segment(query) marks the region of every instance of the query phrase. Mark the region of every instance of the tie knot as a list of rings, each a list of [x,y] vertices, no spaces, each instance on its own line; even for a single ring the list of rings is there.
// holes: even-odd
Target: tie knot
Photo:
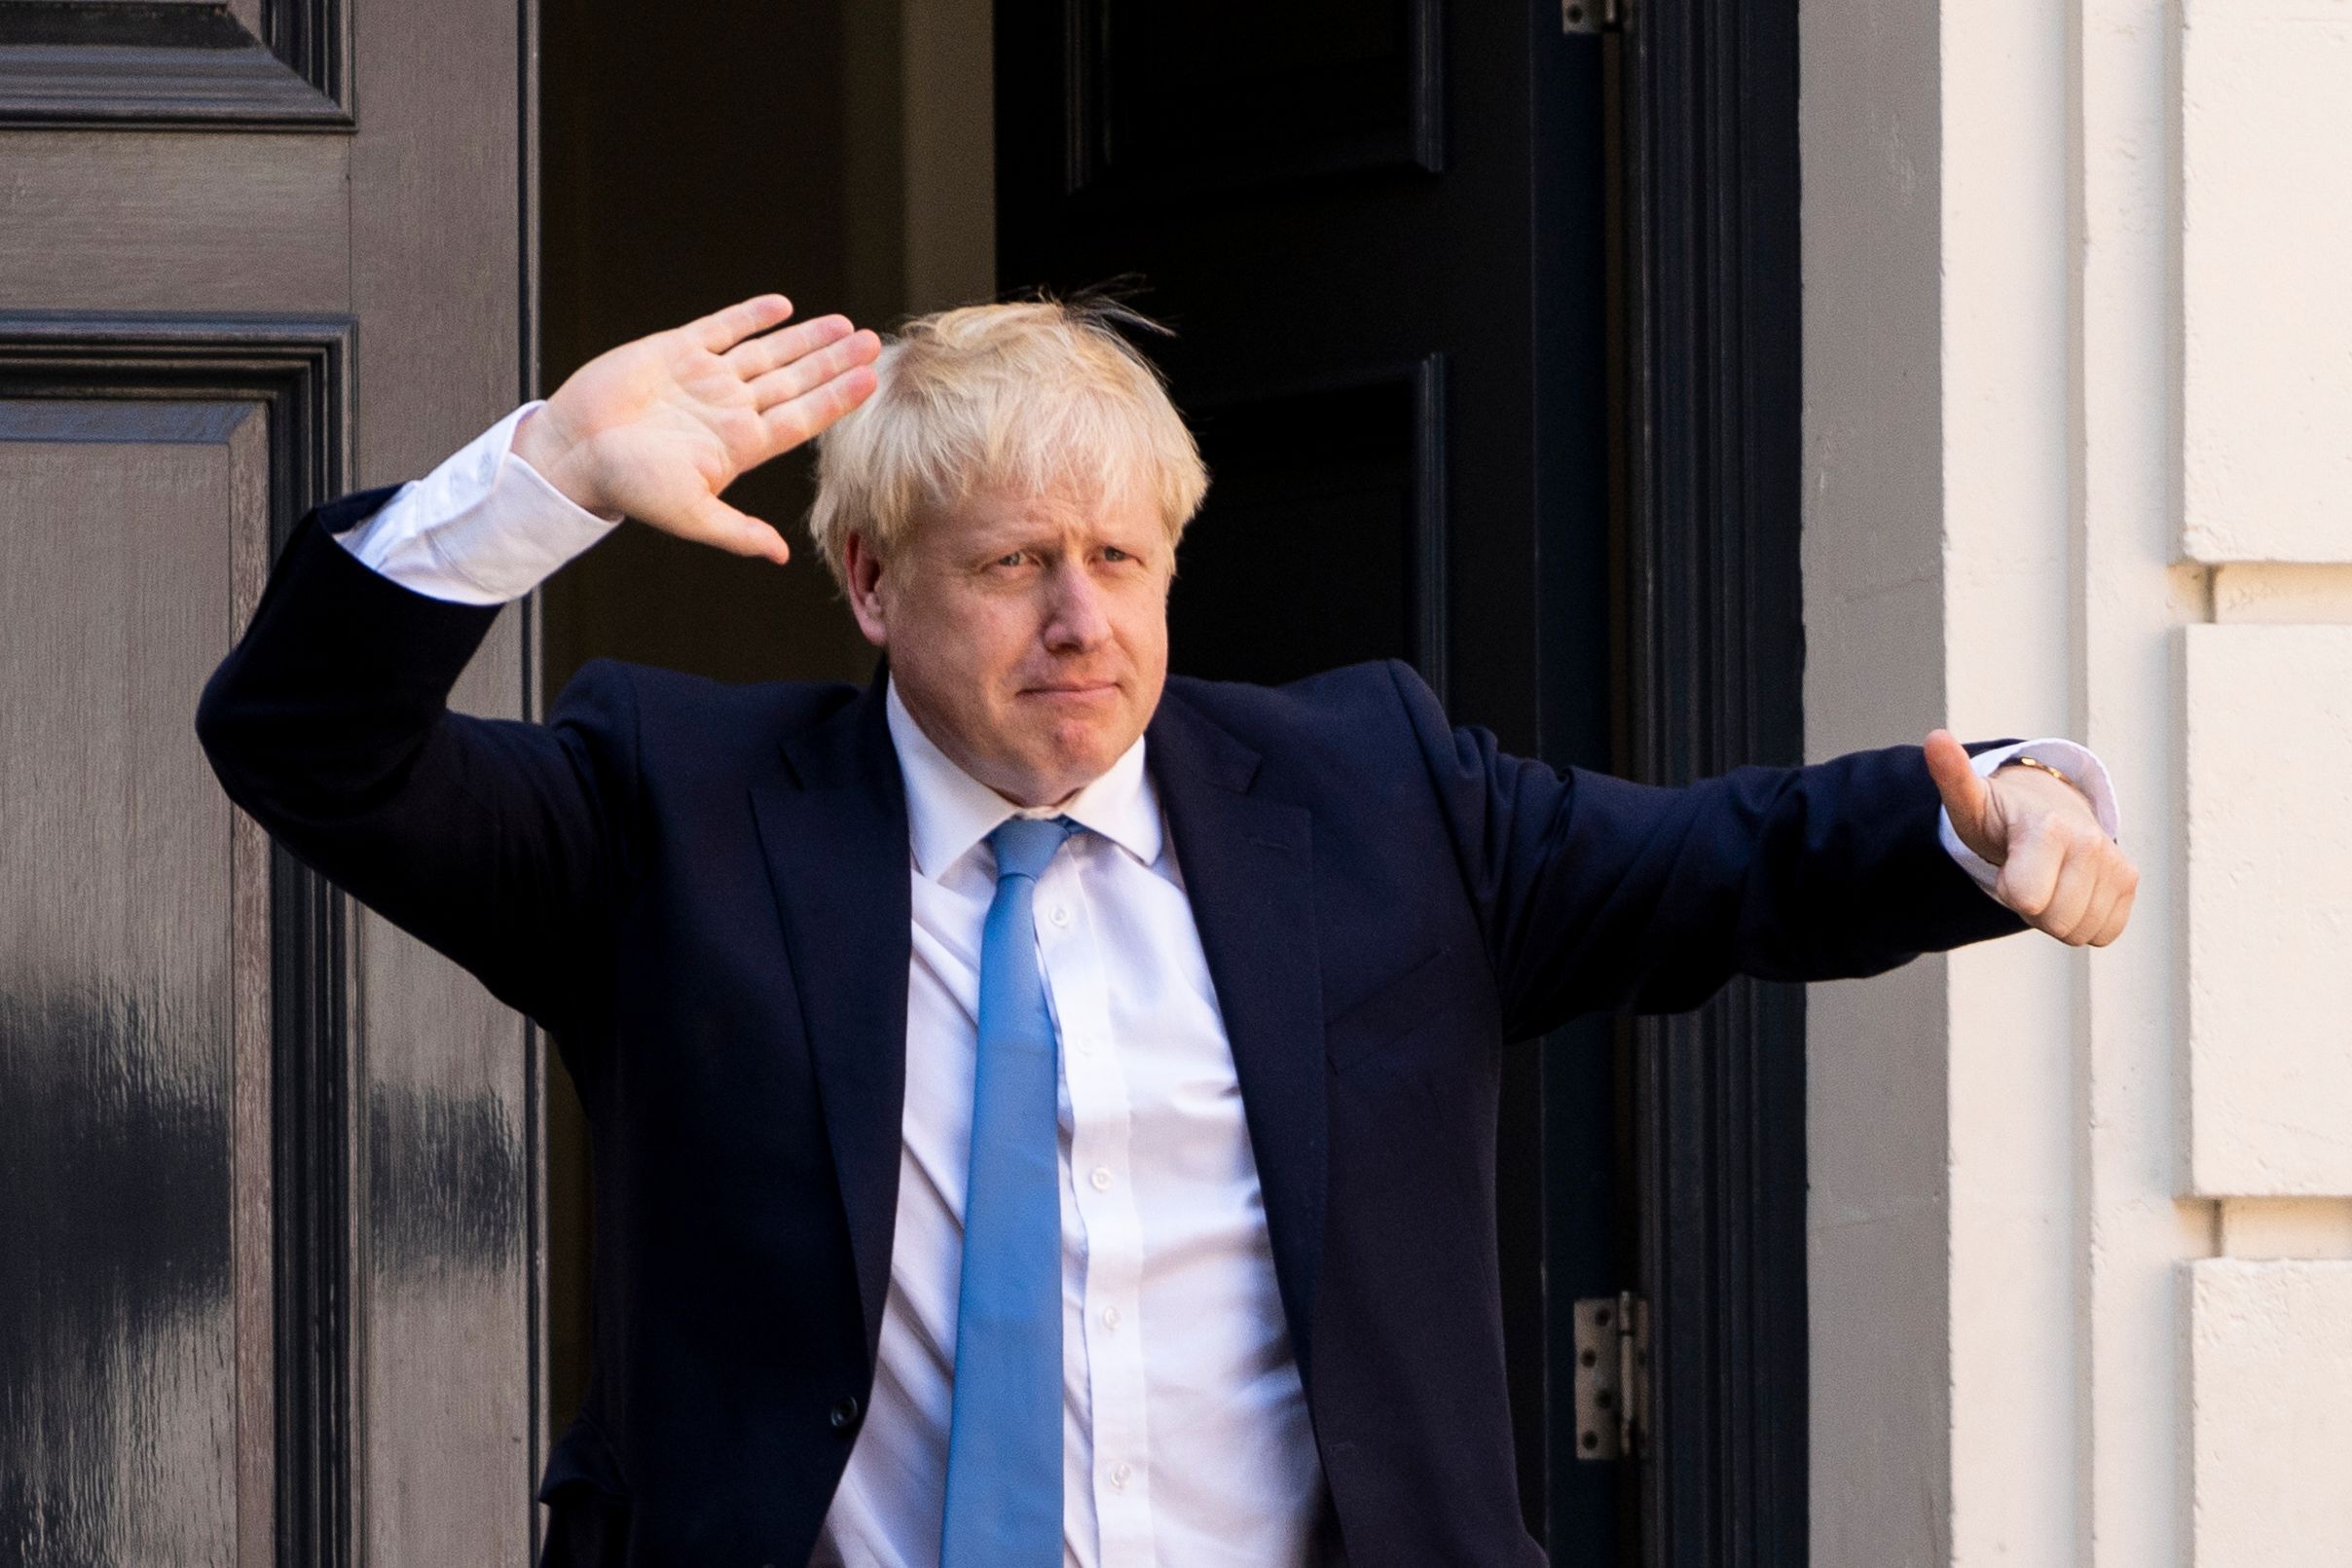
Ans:
[[[996,857],[998,881],[1016,874],[1035,880],[1078,825],[1068,818],[1042,819],[1014,817],[1004,821],[988,837]]]

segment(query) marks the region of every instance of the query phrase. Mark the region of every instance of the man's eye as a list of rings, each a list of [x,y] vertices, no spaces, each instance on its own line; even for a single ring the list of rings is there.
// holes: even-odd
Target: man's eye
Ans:
[[[993,564],[1000,566],[1016,567],[1024,564],[1026,559],[1025,552],[1015,551],[997,558]]]
[[[1123,562],[1133,559],[1125,552],[1116,547],[1106,547],[1104,554],[1106,560],[1116,562]]]

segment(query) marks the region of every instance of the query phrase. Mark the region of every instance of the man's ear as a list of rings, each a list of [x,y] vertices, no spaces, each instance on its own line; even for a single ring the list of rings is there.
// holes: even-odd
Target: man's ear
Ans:
[[[888,645],[886,619],[881,589],[883,563],[879,553],[863,532],[851,531],[845,540],[844,563],[848,600],[861,631],[873,645],[884,648]]]

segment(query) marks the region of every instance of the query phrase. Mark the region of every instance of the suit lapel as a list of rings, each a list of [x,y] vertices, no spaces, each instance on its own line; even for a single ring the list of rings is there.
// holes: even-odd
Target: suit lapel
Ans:
[[[870,1359],[876,1351],[889,1283],[902,1131],[910,905],[904,787],[888,733],[880,675],[866,692],[785,747],[789,778],[751,789],[762,853],[781,920],[845,1210]],[[1309,814],[1304,807],[1252,793],[1259,757],[1170,691],[1150,727],[1149,753],[1234,1059],[1294,1352],[1306,1375],[1324,1221],[1327,1110]]]
[[[752,799],[763,855],[783,927],[846,1217],[861,1298],[869,1363],[875,1355],[889,1282],[901,1141],[910,926],[909,855],[903,785],[887,729],[881,675],[872,686],[827,720],[785,744],[790,780],[753,786]]]
[[[1309,812],[1304,807],[1252,793],[1260,758],[1171,690],[1164,697],[1150,728],[1147,755],[1160,793],[1234,1061],[1267,1214],[1277,1277],[1302,1375],[1306,1375],[1324,1221],[1327,1113],[1319,960],[1316,948]]]

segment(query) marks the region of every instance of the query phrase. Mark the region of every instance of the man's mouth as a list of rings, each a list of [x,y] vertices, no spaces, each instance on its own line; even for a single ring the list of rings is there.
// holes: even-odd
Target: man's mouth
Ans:
[[[1091,681],[1087,682],[1060,682],[1024,688],[1021,695],[1064,698],[1107,694],[1114,692],[1118,689],[1115,681]]]

